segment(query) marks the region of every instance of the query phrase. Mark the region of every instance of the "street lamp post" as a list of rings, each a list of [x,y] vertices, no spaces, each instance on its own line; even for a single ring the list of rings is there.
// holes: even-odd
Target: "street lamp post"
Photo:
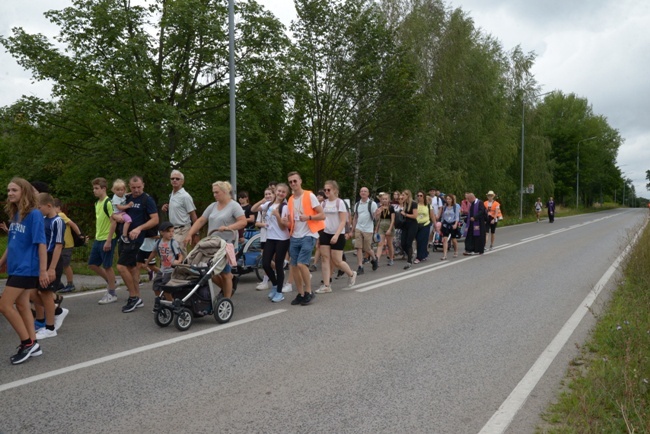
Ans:
[[[522,101],[522,109],[521,148],[521,162],[520,185],[520,220],[523,219],[523,204],[524,166],[524,157],[525,135],[525,100],[526,94],[524,90]],[[544,93],[532,95],[535,97],[538,97],[550,94],[552,91]]]
[[[237,191],[236,151],[236,110],[235,87],[235,66],[234,62],[235,40],[234,0],[228,0],[228,8],[229,44],[229,77],[230,93],[229,97],[230,109],[230,174],[232,190],[235,195]]]
[[[580,158],[579,160],[580,155],[579,150],[580,152],[580,143],[590,140],[598,138],[598,136],[593,136],[579,141],[577,147],[577,163],[576,184],[576,211],[579,207],[579,173],[580,171],[579,164]]]

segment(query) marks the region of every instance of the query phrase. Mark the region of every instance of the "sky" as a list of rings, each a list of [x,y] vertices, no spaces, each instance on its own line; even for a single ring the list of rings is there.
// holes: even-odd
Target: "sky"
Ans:
[[[625,177],[632,179],[638,196],[650,197],[650,193],[646,189],[646,171],[650,169],[650,80],[646,79],[650,66],[650,1],[644,0],[445,0],[448,6],[462,9],[473,19],[476,26],[499,40],[506,51],[520,44],[524,52],[535,51],[537,58],[532,71],[543,92],[559,90],[566,94],[573,93],[588,100],[595,114],[605,116],[612,127],[616,128],[625,140],[619,151],[617,162]],[[13,27],[23,27],[28,33],[42,33],[47,36],[54,36],[58,30],[42,16],[44,11],[69,6],[71,0],[24,0],[20,2],[1,1],[0,6],[0,35],[9,36]],[[50,89],[50,83],[34,83],[28,72],[23,70],[3,49],[0,53],[0,106],[10,105],[22,95],[35,95],[46,99]],[[295,15],[293,0],[257,0],[277,16],[287,27]]]

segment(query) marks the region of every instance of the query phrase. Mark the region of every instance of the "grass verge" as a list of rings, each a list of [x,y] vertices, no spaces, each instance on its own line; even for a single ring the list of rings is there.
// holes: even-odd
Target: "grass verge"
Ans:
[[[551,405],[543,416],[544,426],[538,427],[537,433],[650,433],[650,225],[647,225],[625,266],[623,282],[612,296],[606,311],[599,319],[589,340],[582,349],[582,357],[574,360],[570,365],[565,383],[567,387],[560,395],[556,403]]]

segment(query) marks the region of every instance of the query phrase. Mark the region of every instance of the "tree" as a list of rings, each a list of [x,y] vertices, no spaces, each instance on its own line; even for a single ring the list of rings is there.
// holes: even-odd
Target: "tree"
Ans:
[[[53,80],[53,101],[49,103],[27,99],[17,105],[31,108],[28,121],[32,132],[50,165],[26,175],[42,177],[42,172],[47,172],[60,192],[74,195],[79,185],[100,174],[111,177],[140,173],[146,177],[148,190],[162,194],[168,190],[167,175],[171,167],[189,171],[188,177],[204,183],[208,180],[225,179],[228,173],[228,63],[227,12],[225,2],[213,0],[156,0],[148,7],[132,5],[129,0],[74,0],[72,7],[45,13],[59,28],[58,47],[41,35],[32,35],[19,28],[13,29],[13,35],[0,41],[25,69],[31,70],[36,80]],[[279,21],[254,1],[236,2],[240,19],[237,25],[238,116],[246,122],[239,122],[240,157],[239,176],[249,185],[264,183],[271,170],[263,171],[264,180],[259,178],[257,167],[263,167],[271,154],[270,145],[283,142],[284,128],[285,60],[289,42]],[[204,196],[209,197],[209,188],[206,184]]]

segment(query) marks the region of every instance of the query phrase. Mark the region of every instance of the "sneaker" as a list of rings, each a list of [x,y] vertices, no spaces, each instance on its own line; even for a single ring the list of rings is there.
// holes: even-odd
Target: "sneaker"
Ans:
[[[127,236],[123,235],[120,238],[120,239],[124,244],[128,244],[130,243],[130,239]]]
[[[267,282],[261,282],[256,286],[256,290],[260,291],[269,290],[271,285],[271,282],[269,281],[265,281]]]
[[[302,304],[302,303],[304,299],[303,295],[299,294],[293,299],[295,300],[292,300],[291,305],[297,305]]]
[[[57,332],[56,330],[52,330],[45,328],[43,328],[36,333],[36,339],[39,340],[57,336]]]
[[[38,342],[34,342],[28,346],[22,344],[18,346],[18,353],[10,358],[12,364],[15,365],[25,362],[29,357],[36,357],[42,355],[42,351]]]
[[[268,294],[268,298],[271,300],[273,299],[278,292],[277,290],[277,286],[272,286],[272,287]]]
[[[421,261],[419,259],[415,259],[413,263],[415,264],[419,264]]]
[[[357,275],[361,275],[364,274],[364,270],[362,266],[359,266],[357,271]]]
[[[348,287],[350,287],[350,288],[354,286],[356,282],[357,272],[353,272],[352,276],[350,278],[349,276]]]
[[[309,270],[312,272],[316,272],[317,270],[317,268],[315,264],[311,264],[309,267]]]
[[[377,259],[374,259],[370,261],[372,265],[372,270],[375,271],[376,271],[378,267],[378,263]]]
[[[54,327],[55,325],[55,330],[58,330],[62,325],[64,320],[68,314],[69,310],[65,308],[62,308],[62,310],[61,314],[55,316],[55,322]]]
[[[34,327],[36,332],[37,332],[41,329],[45,328],[46,324],[45,325],[45,321],[34,320]]]
[[[283,285],[282,289],[282,293],[287,293],[292,292],[292,285],[289,283],[287,283]]]
[[[72,292],[76,289],[74,285],[72,284],[68,284],[61,289],[56,292],[61,293],[68,293]]]
[[[345,275],[345,272],[341,271],[343,270],[338,270],[336,277],[336,279],[337,279]]]
[[[98,301],[98,304],[103,305],[113,303],[113,302],[117,302],[117,297],[116,295],[112,295],[108,292],[106,292],[104,296]]]
[[[491,245],[490,245],[488,250],[491,251],[493,250],[493,246]]]
[[[315,291],[315,292],[319,294],[330,293],[332,292],[331,286],[327,286],[323,285],[320,288]]]
[[[270,300],[275,303],[283,301],[285,298],[281,292],[276,292],[275,296]]]
[[[394,265],[394,261],[392,260],[388,260],[387,266],[390,266]]]
[[[311,293],[305,293],[302,301],[300,304],[303,306],[305,306],[311,303],[315,297],[315,295]]]
[[[122,312],[125,313],[131,312],[135,310],[136,308],[143,307],[144,305],[143,300],[137,297],[133,298],[129,297],[128,301],[127,299],[127,304],[122,307]]]
[[[404,270],[407,270],[411,268],[411,263],[409,262],[407,262],[406,267],[405,265]]]

